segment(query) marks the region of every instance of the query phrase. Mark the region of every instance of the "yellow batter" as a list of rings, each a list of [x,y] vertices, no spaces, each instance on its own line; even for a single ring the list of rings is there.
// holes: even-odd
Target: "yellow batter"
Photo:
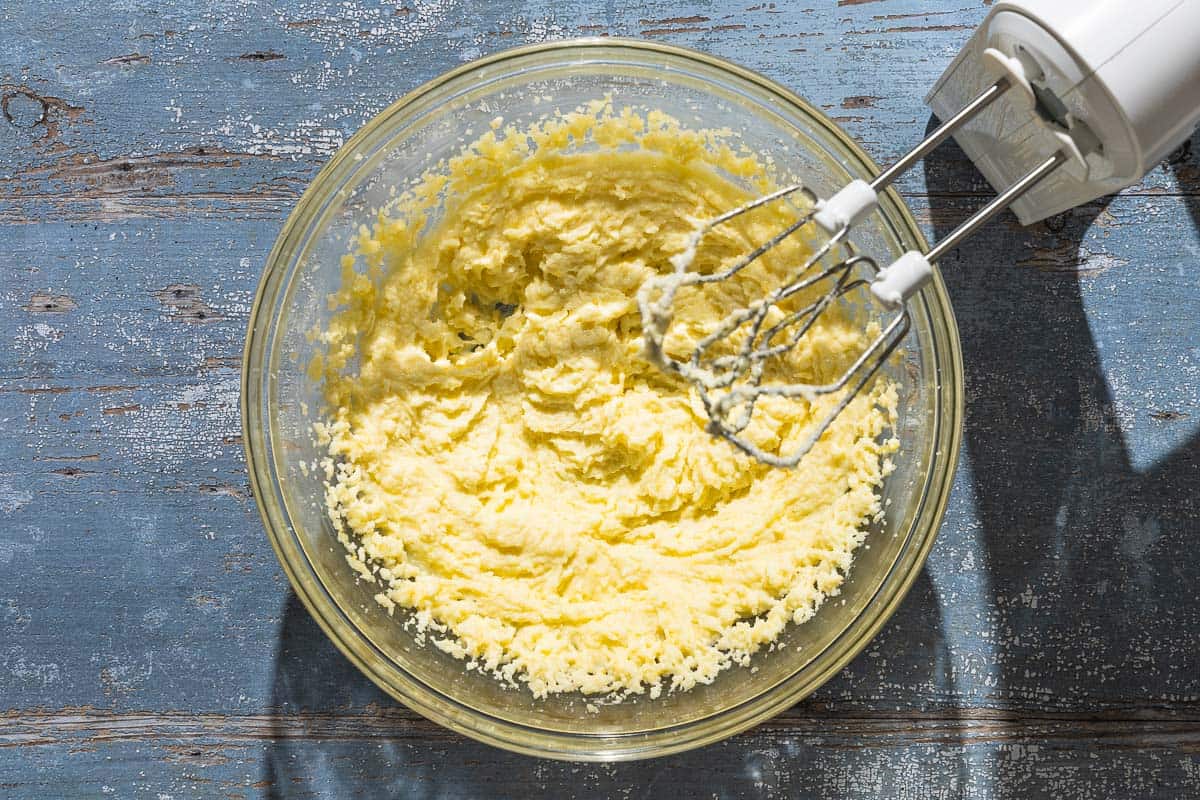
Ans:
[[[730,176],[760,192],[769,187],[768,170],[751,156],[735,154],[717,133],[685,131],[664,114],[617,113],[598,105],[525,130],[495,129],[390,206],[343,261],[343,289],[331,300],[338,308],[311,373],[325,382],[329,422],[319,430],[329,449],[327,502],[353,565],[380,585],[379,603],[415,610],[414,622],[441,649],[542,695],[553,692],[657,694],[707,681],[775,639],[789,622],[804,622],[840,585],[868,521],[881,512],[877,492],[897,442],[888,436],[897,403],[894,387],[883,382],[853,403],[795,471],[766,468],[704,432],[704,414],[685,386],[644,360],[636,298],[638,287],[683,248],[696,223],[741,203],[749,195]],[[792,242],[729,286],[694,292],[677,303],[677,345],[704,332],[719,315],[778,282],[783,270],[803,256],[804,243]],[[831,312],[784,367],[800,380],[834,376],[864,344],[868,334]],[[811,408],[804,401],[764,402],[750,431],[758,445],[786,449],[833,397]],[[701,270],[766,238],[792,216],[787,209],[769,209],[714,238],[696,257]]]

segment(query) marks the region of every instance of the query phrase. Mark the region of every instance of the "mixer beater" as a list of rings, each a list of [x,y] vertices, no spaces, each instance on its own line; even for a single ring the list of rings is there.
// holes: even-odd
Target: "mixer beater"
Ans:
[[[791,184],[716,217],[697,229],[669,271],[648,280],[637,294],[648,360],[693,385],[709,419],[707,429],[761,462],[778,467],[795,467],[897,349],[912,326],[906,302],[932,278],[934,264],[1010,205],[1025,225],[1137,182],[1159,160],[1188,138],[1200,120],[1200,50],[1191,39],[1200,34],[1200,4],[1192,0],[1143,0],[1133,9],[1123,0],[1016,0],[998,3],[927,99],[945,122],[901,159],[869,181],[855,179],[826,201],[802,184]],[[881,269],[872,257],[856,252],[849,239],[852,228],[877,208],[879,194],[952,135],[1000,194],[927,252],[910,251]],[[782,284],[757,301],[731,311],[681,359],[668,355],[664,342],[671,324],[673,305],[681,289],[729,280],[794,234],[820,232],[821,242]],[[838,301],[861,297],[892,315],[860,355],[833,381],[820,384],[767,381],[769,363],[795,349],[825,311]],[[766,205],[782,201],[800,209],[799,216],[770,239],[718,269],[703,273],[690,270],[706,237],[718,227]],[[788,453],[767,452],[744,435],[761,397],[801,398],[810,402],[828,394],[839,398]],[[780,304],[801,297],[805,306],[789,310]],[[974,89],[975,96],[963,105],[961,97]]]

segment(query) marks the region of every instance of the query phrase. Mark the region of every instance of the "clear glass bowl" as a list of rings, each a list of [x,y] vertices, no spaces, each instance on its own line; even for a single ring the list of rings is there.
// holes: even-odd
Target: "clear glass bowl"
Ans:
[[[340,258],[359,225],[369,223],[394,186],[404,186],[483,131],[496,115],[517,124],[608,95],[615,104],[662,109],[695,128],[733,128],[753,150],[771,154],[784,177],[799,177],[825,197],[851,179],[874,174],[873,162],[835,124],[805,101],[757,74],[702,53],[644,42],[599,39],[551,43],[508,51],[466,65],[422,86],[377,116],[340,149],[307,189],[284,226],[267,263],[251,313],[244,361],[242,411],[251,482],[269,536],[295,591],[337,647],[382,689],[428,718],[463,734],[515,751],[566,759],[608,760],[642,758],[701,746],[739,732],[777,713],[811,693],[858,654],[892,614],[922,567],[943,515],[955,468],[962,417],[962,365],[957,331],[943,283],[937,278],[910,303],[914,322],[902,361],[889,369],[902,388],[901,456],[885,487],[887,516],[860,549],[840,595],[827,601],[811,621],[788,627],[777,649],[754,656],[755,670],[733,667],[710,685],[657,698],[638,697],[588,713],[579,694],[536,700],[526,690],[506,688],[433,647],[421,646],[371,598],[376,589],[357,581],[325,515],[321,472],[307,467],[322,456],[310,430],[321,405],[320,388],[305,373],[315,346],[305,334],[330,317],[325,298],[338,287]],[[925,245],[912,215],[891,191],[871,218],[855,231],[858,248],[882,260]]]

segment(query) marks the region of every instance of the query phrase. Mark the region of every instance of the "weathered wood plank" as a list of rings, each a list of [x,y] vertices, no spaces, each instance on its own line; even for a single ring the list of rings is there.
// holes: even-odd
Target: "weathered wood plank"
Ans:
[[[0,130],[0,167],[0,221],[36,220],[59,214],[78,219],[184,215],[198,212],[276,218],[328,156],[370,116],[419,83],[481,53],[521,43],[573,35],[631,35],[689,45],[741,61],[808,96],[851,130],[881,162],[896,157],[921,136],[929,118],[920,101],[940,65],[946,63],[983,13],[982,3],[944,3],[936,10],[916,1],[831,11],[788,4],[739,6],[717,3],[647,3],[638,8],[596,10],[592,5],[573,0],[565,3],[476,7],[441,5],[398,11],[394,4],[297,4],[293,6],[179,4],[173,11],[146,14],[115,6],[103,12],[123,35],[99,36],[76,11],[57,21],[50,37],[38,15],[18,16],[0,57],[12,70],[0,82],[9,120]],[[935,163],[953,178],[954,191],[988,191],[960,153]],[[919,174],[900,184],[905,191],[921,192]],[[1150,189],[1165,189],[1152,175]]]
[[[975,798],[1052,790],[1061,798],[1089,797],[1097,784],[1118,797],[1173,798],[1200,787],[1196,753],[1200,750],[1200,725],[1125,721],[964,719],[919,717],[815,719],[787,716],[704,751],[641,764],[581,766],[531,760],[462,741],[430,723],[393,714],[167,717],[67,713],[17,719],[9,739],[26,738],[16,760],[0,765],[0,784],[17,797],[36,797],[61,785],[59,773],[83,776],[77,787],[84,793],[155,797],[159,794],[245,796],[262,792],[278,797],[382,795],[409,797],[519,797],[543,793],[556,797],[652,797]]]

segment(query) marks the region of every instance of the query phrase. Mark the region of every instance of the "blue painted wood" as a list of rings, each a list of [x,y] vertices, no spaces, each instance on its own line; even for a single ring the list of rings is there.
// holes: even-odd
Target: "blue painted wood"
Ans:
[[[969,401],[962,471],[930,564],[899,613],[864,654],[809,700],[761,727],[704,751],[637,765],[567,766],[508,755],[446,733],[386,699],[342,659],[294,600],[267,544],[247,485],[236,406],[242,335],[259,270],[284,215],[322,162],[365,120],[412,86],[465,60],[514,44],[575,35],[635,35],[697,47],[744,63],[799,90],[844,123],[881,162],[898,155],[929,126],[921,96],[986,10],[979,1],[849,0],[833,3],[644,2],[632,7],[584,2],[357,4],[312,0],[259,4],[187,2],[0,7],[0,246],[7,264],[0,293],[0,707],[0,796],[279,797],[374,795],[429,797],[1176,797],[1200,794],[1200,455],[1200,233],[1200,141],[1174,156],[1139,187],[1026,230],[1005,218],[944,262],[964,340]],[[900,184],[931,236],[943,233],[988,191],[953,146]]]

